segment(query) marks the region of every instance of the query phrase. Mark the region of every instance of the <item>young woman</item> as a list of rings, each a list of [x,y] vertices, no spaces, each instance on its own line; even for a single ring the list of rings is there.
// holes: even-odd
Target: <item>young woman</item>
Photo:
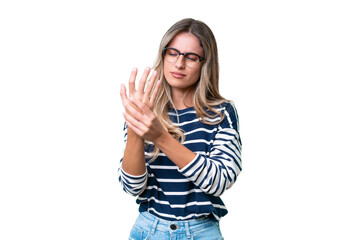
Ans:
[[[238,117],[234,105],[219,94],[218,84],[219,72],[217,47],[214,35],[208,26],[199,20],[183,19],[172,26],[166,33],[161,42],[155,68],[146,86],[146,82],[150,73],[150,68],[145,69],[136,91],[135,86],[137,68],[132,71],[129,82],[129,95],[127,95],[125,85],[121,86],[120,94],[125,110],[125,150],[119,166],[119,179],[125,192],[137,197],[140,214],[130,234],[130,239],[179,239],[214,240],[223,239],[219,226],[219,220],[227,214],[227,209],[219,196],[233,185],[241,171],[241,142],[238,130]]]

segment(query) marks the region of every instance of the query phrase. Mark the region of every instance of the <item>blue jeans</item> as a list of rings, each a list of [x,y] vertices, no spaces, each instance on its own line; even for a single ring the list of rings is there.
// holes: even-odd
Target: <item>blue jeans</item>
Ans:
[[[131,231],[130,235],[129,240],[193,240],[223,240],[220,230],[218,222],[215,222],[205,217],[203,218],[185,221],[168,221],[160,219],[151,214],[147,212],[141,212],[134,225]]]

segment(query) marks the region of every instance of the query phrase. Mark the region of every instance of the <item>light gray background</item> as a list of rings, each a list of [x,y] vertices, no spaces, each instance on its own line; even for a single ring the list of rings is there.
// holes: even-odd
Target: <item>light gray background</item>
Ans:
[[[186,17],[200,19],[209,25],[217,38],[220,57],[220,89],[223,96],[234,101],[240,115],[240,131],[243,142],[243,171],[236,184],[222,196],[230,212],[220,223],[225,239],[360,239],[359,152],[359,71],[360,61],[359,8],[356,1],[343,0],[333,1],[309,0],[297,1],[210,1],[103,1],[15,1],[0,2],[0,193],[1,239],[126,239],[138,213],[134,198],[124,193],[117,181],[117,169],[122,150],[122,109],[119,93],[120,83],[126,83],[132,68],[136,66],[141,73],[145,67],[153,64],[162,35],[176,21]]]

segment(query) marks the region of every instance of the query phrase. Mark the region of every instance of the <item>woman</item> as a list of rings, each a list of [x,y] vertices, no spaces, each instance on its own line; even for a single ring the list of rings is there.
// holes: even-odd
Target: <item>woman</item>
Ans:
[[[235,107],[219,94],[218,85],[219,70],[217,48],[215,38],[209,27],[202,22],[191,19],[184,19],[171,26],[162,39],[154,71],[146,87],[146,81],[150,73],[150,68],[146,69],[141,78],[137,90],[135,90],[136,68],[132,71],[129,82],[129,97],[123,84],[120,93],[125,110],[125,150],[119,166],[119,179],[125,192],[137,197],[140,214],[130,234],[130,239],[194,239],[223,239],[219,226],[219,219],[227,214],[227,209],[219,196],[234,184],[241,169],[241,142],[238,130],[238,119]]]

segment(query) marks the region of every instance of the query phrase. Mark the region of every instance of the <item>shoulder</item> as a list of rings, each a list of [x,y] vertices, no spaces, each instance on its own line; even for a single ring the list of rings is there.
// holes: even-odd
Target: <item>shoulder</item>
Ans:
[[[231,101],[227,101],[213,107],[213,111],[214,110],[219,113],[228,115],[232,116],[237,117],[237,111],[235,106],[233,102]]]
[[[231,101],[227,101],[217,106],[217,109],[220,110],[221,114],[223,115],[223,119],[221,123],[224,127],[228,127],[238,129],[239,120],[238,117],[237,110],[234,103]]]

